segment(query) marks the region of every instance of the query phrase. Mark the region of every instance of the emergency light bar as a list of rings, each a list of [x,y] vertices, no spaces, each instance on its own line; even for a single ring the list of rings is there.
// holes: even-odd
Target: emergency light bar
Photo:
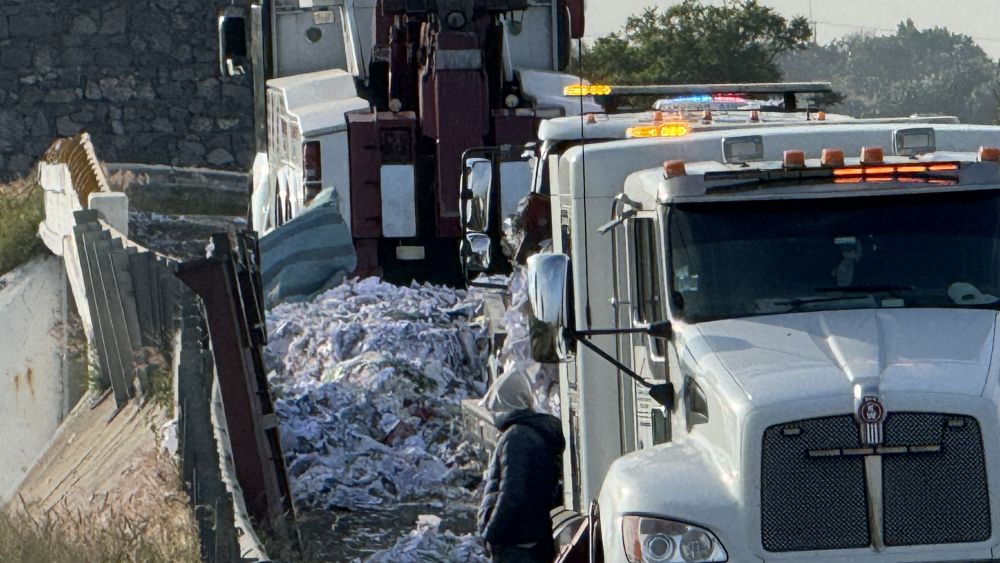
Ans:
[[[690,95],[747,95],[829,93],[834,91],[830,82],[797,82],[795,83],[763,83],[667,85],[629,86],[612,86],[612,95],[635,95],[679,96]]]
[[[787,83],[757,83],[662,85],[621,86],[596,84],[572,84],[564,88],[564,95],[569,97],[592,96],[637,96],[688,97],[721,95],[728,96],[750,96],[779,95],[783,96],[785,110],[792,110],[796,109],[795,94],[816,94],[833,92],[831,82],[789,82]]]

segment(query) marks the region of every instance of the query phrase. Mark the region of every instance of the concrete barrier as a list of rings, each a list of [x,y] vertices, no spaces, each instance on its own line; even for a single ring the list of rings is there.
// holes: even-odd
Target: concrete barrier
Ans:
[[[64,313],[67,295],[62,266],[57,258],[48,257],[36,259],[0,278],[0,335],[0,377],[0,458],[0,506],[9,499],[54,434],[67,411],[68,396],[73,392],[63,347],[66,328]]]

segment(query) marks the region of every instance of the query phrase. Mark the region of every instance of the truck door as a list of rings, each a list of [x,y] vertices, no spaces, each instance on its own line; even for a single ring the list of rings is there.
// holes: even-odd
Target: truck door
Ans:
[[[627,263],[618,272],[627,272],[627,305],[619,309],[626,317],[622,327],[644,327],[666,319],[665,295],[659,249],[662,239],[659,234],[658,223],[654,217],[638,216],[626,221],[624,243]],[[622,378],[622,385],[628,392],[622,393],[623,413],[630,413],[630,419],[624,420],[624,427],[633,429],[630,438],[622,443],[634,450],[665,442],[670,439],[669,414],[649,397],[647,390],[634,384],[630,379]],[[666,357],[667,341],[643,334],[624,335],[620,338],[624,359],[631,361],[632,368],[645,379],[655,382],[665,382],[668,378]]]

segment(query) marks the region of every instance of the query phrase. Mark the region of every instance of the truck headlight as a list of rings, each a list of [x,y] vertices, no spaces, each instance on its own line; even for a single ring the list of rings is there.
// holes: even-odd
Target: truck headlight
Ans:
[[[724,562],[728,560],[728,553],[713,533],[700,527],[681,522],[644,516],[626,515],[622,521],[623,538],[626,555],[630,563],[669,563]]]

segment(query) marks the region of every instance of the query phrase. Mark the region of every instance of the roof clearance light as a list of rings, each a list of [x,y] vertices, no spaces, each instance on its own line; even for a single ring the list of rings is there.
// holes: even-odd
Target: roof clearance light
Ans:
[[[606,96],[612,94],[612,87],[608,85],[592,84],[593,85],[581,84],[572,84],[565,87],[563,92],[564,96],[573,97],[598,96]]]
[[[841,149],[826,148],[822,150],[821,161],[821,165],[825,167],[844,166],[845,162],[844,153]]]
[[[783,154],[783,166],[787,169],[798,169],[805,168],[805,153],[801,150],[786,150]]]
[[[983,146],[979,148],[978,155],[978,162],[1000,162],[1000,148],[996,147],[989,147]]]
[[[665,124],[643,125],[631,127],[626,130],[626,136],[629,138],[643,138],[666,137],[680,137],[688,134],[691,130],[686,123],[667,123]]]
[[[666,179],[682,176],[686,176],[686,168],[683,160],[671,160],[669,161],[665,161],[663,165],[664,175]]]
[[[876,147],[863,147],[861,154],[860,163],[864,165],[876,165],[884,163],[884,153],[882,147]]]

